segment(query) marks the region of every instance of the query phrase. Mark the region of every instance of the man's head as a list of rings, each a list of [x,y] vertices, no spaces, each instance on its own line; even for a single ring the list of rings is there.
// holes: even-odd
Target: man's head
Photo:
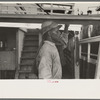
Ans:
[[[46,21],[42,23],[42,35],[43,35],[49,31],[54,28],[58,28],[58,29],[63,25],[58,25],[56,22],[52,21]]]
[[[59,31],[59,27],[60,29],[62,25],[58,25],[56,22],[50,21],[45,21],[47,22],[43,22],[42,27],[42,36],[44,37],[48,37],[49,36],[52,40],[54,42],[58,42],[62,44],[66,43],[65,44],[67,43],[65,42],[69,40],[67,39],[68,38],[64,39],[67,34],[66,33],[64,34],[63,32],[63,34]]]

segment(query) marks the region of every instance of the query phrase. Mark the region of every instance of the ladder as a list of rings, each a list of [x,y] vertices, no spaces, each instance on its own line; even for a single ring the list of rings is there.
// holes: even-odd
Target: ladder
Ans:
[[[37,29],[31,29],[33,30],[28,30],[28,31],[25,35],[24,40],[22,54],[21,52],[20,64],[18,72],[18,78],[21,79],[33,79],[37,78],[35,74],[34,75],[35,68],[34,64],[36,53],[38,49],[39,45],[39,30]]]

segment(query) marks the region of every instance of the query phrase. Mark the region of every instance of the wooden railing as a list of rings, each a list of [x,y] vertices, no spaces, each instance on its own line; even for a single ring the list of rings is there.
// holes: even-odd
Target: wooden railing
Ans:
[[[99,79],[100,77],[100,35],[92,37],[91,38],[91,34],[92,32],[88,29],[87,35],[88,33],[88,38],[82,39],[80,39],[79,44],[79,56],[80,54],[79,58],[82,59],[82,60],[87,62],[88,63],[95,64],[96,68],[95,69],[95,73],[94,78]],[[96,54],[91,53],[91,44],[94,43],[98,43],[98,45],[97,44],[96,47],[97,46],[99,47],[97,48],[99,49],[95,48],[95,46],[94,47],[93,49],[96,49],[97,49],[97,50],[95,50],[99,52]],[[82,45],[85,44],[83,45],[87,44],[87,48],[85,52],[82,51]],[[87,67],[92,67],[88,65],[87,65]],[[84,67],[86,67],[85,65]],[[93,57],[95,58],[92,58]]]

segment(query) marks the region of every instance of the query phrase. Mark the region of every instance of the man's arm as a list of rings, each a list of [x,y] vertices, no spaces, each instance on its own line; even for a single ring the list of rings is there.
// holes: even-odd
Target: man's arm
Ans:
[[[39,73],[38,77],[39,75],[39,79],[51,79],[52,77],[52,61],[49,53],[47,52],[46,51],[40,59],[40,60],[38,69]]]

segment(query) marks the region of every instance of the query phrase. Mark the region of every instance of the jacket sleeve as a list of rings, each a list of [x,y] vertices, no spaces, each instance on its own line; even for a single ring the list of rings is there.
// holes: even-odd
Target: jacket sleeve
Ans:
[[[50,56],[50,53],[46,52],[45,52],[40,59],[38,70],[39,72],[39,76],[38,74],[39,78],[40,79],[51,79],[52,77],[52,60]]]

